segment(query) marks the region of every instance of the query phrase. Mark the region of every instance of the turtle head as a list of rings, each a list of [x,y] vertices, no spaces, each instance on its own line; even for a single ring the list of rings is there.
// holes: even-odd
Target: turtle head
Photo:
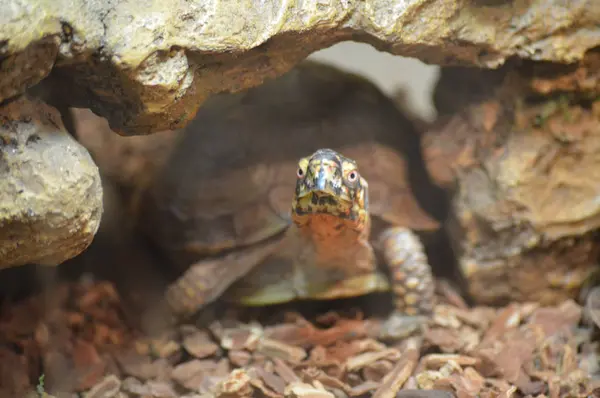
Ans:
[[[368,185],[366,181],[360,174],[356,162],[331,149],[320,149],[311,155],[300,160],[298,164],[296,186],[292,209],[292,216],[295,223],[300,227],[310,224],[318,219],[328,222],[337,222],[336,225],[346,225],[357,231],[362,231],[367,223],[368,213]]]

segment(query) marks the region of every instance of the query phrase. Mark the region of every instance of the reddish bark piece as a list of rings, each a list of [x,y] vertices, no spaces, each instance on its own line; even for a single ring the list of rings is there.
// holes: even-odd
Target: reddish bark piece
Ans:
[[[289,384],[296,381],[300,381],[299,377],[293,371],[285,362],[278,358],[274,358],[273,360],[275,372],[285,380],[287,384]]]
[[[444,352],[448,353],[452,353],[456,352],[464,345],[460,338],[460,332],[457,330],[445,328],[427,328],[424,333],[424,338],[426,342],[440,348]]]
[[[261,338],[257,345],[257,352],[262,354],[270,358],[279,358],[291,363],[298,363],[304,359],[307,355],[305,350],[299,347],[288,344],[276,340],[265,338]]]
[[[285,380],[276,374],[267,372],[263,367],[257,366],[255,369],[258,375],[264,382],[266,386],[267,386],[279,394],[283,395],[285,388],[286,384]]]
[[[197,330],[192,333],[186,336],[183,341],[183,346],[188,353],[195,357],[200,359],[205,358],[211,356],[215,354],[220,347],[212,341],[206,331]]]
[[[95,347],[91,344],[81,340],[77,340],[74,345],[72,357],[75,370],[78,374],[77,381],[75,387],[75,391],[84,391],[96,385],[101,379],[105,370],[105,364],[98,353]]]
[[[534,311],[529,320],[529,323],[539,325],[547,336],[552,335],[562,329],[575,327],[580,321],[583,311],[581,307],[572,300],[569,300],[557,307],[541,307]]]
[[[237,367],[245,367],[250,363],[252,359],[252,355],[248,352],[244,350],[232,350],[227,353],[230,362]]]
[[[207,378],[212,377],[225,377],[227,369],[222,369],[223,365],[211,360],[201,360],[195,359],[178,365],[172,370],[171,376],[174,381],[191,391],[198,391],[202,389]]]
[[[373,395],[373,398],[393,398],[401,388],[402,386],[411,375],[417,363],[419,354],[417,350],[411,349],[404,353],[402,357],[392,371],[384,378],[383,382]]]

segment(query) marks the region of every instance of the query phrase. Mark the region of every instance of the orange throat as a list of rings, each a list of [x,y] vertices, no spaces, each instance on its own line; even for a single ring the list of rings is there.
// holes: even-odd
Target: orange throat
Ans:
[[[356,244],[358,240],[368,239],[368,222],[362,225],[352,220],[340,218],[336,216],[328,214],[306,214],[304,215],[294,215],[294,221],[301,234],[313,243],[317,251],[331,251],[344,250]]]

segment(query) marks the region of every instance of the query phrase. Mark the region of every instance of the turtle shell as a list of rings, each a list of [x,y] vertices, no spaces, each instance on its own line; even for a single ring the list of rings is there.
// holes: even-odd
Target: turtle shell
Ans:
[[[298,159],[320,148],[332,148],[357,161],[363,175],[369,183],[370,209],[372,217],[394,224],[418,230],[436,228],[438,224],[417,203],[410,188],[406,158],[407,134],[412,133],[410,123],[381,91],[363,78],[315,62],[304,62],[283,76],[241,93],[216,95],[204,104],[193,121],[183,130],[169,160],[144,195],[141,213],[141,225],[145,232],[170,259],[170,263],[180,270],[203,258],[212,257],[249,247],[276,237],[288,228]]]

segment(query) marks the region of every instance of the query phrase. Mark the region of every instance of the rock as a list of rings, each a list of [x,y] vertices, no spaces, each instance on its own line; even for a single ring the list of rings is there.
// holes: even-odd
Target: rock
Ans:
[[[272,0],[255,7],[254,2],[112,2],[59,0],[51,2],[4,0],[0,20],[0,56],[3,60],[0,70],[0,100],[19,94],[49,74],[60,80],[71,96],[71,106],[90,107],[97,113],[108,118],[113,129],[125,134],[140,134],[183,128],[192,118],[203,101],[216,92],[234,92],[259,84],[265,79],[280,75],[314,51],[345,40],[358,40],[394,54],[414,57],[432,63],[497,67],[510,57],[563,62],[572,62],[580,59],[585,51],[600,44],[597,22],[600,18],[600,3],[596,0],[584,0],[567,5],[561,0],[534,2],[424,0],[385,2],[370,0],[291,2]]]
[[[448,230],[454,243],[462,271],[468,281],[469,290],[476,302],[492,305],[506,303],[511,300],[539,302],[544,305],[559,303],[568,298],[575,298],[584,281],[596,268],[596,257],[600,248],[595,241],[600,222],[600,96],[600,53],[592,51],[581,65],[563,66],[524,63],[523,67],[500,71],[502,79],[490,79],[492,87],[483,97],[454,114],[443,118],[439,125],[426,133],[423,142],[426,162],[433,179],[453,192],[452,209],[448,221]]]
[[[55,110],[38,100],[22,97],[0,107],[0,269],[32,263],[44,265],[57,265],[77,255],[87,248],[96,234],[103,211],[102,197],[103,193],[98,169],[86,149],[65,132],[59,115]]]

